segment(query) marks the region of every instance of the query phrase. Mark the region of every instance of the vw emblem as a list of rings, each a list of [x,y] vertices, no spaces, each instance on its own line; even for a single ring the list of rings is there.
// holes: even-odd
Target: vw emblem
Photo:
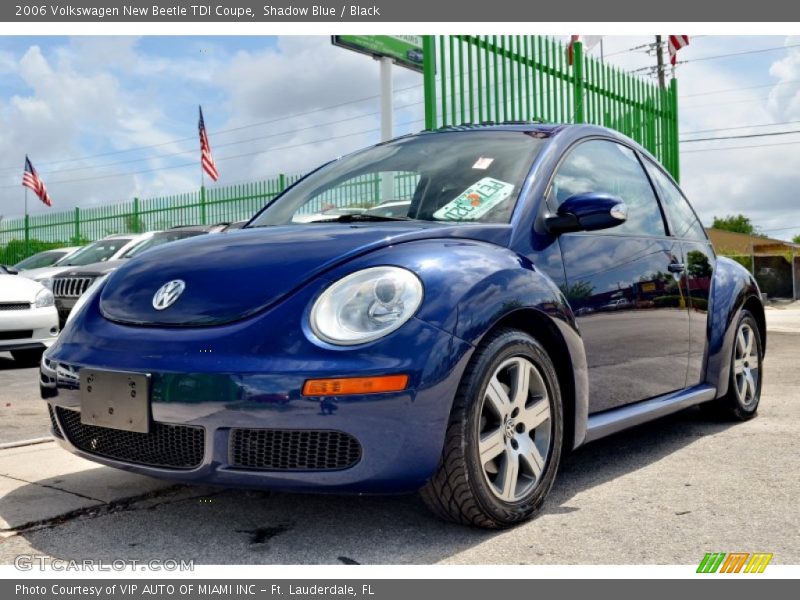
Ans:
[[[155,310],[163,310],[173,305],[178,299],[185,289],[185,282],[182,280],[172,280],[160,287],[156,292],[153,298],[152,304]]]

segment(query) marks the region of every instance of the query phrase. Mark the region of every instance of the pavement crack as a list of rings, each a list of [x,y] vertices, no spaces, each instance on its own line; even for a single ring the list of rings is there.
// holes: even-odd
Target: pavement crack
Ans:
[[[106,502],[100,499],[56,486],[45,483],[25,480],[8,474],[3,474],[2,476],[19,482],[37,486],[62,492],[78,497],[103,504],[107,504]]]

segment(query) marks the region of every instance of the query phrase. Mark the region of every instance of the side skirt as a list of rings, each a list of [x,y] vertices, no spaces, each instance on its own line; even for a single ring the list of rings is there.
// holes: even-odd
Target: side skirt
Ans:
[[[587,422],[587,429],[584,443],[592,441],[649,421],[665,416],[691,406],[712,400],[716,397],[716,391],[714,387],[704,384],[695,387],[670,393],[651,399],[590,415]]]

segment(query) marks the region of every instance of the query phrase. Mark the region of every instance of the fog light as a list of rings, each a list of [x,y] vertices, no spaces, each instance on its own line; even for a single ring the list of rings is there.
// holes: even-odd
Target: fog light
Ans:
[[[59,333],[59,329],[56,327],[52,327],[50,330],[50,334],[53,336],[57,335]]]
[[[351,378],[319,379],[307,380],[303,386],[302,395],[307,396],[327,396],[344,395],[365,394],[400,391],[406,388],[408,381],[408,375],[391,375],[375,377]]]

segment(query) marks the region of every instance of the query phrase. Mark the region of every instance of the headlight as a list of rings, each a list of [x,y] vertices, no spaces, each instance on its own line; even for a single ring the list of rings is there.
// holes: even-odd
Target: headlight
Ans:
[[[52,278],[46,277],[45,278],[37,279],[33,279],[51,291],[53,282]]]
[[[375,267],[362,270],[342,278],[325,290],[315,303],[310,313],[310,324],[313,331],[320,339],[336,345],[353,345],[369,342],[384,336],[397,329],[413,316],[423,299],[423,287],[421,281],[410,271],[397,267]]]
[[[38,308],[49,307],[54,305],[54,297],[51,291],[45,288],[40,290],[37,294],[35,298],[35,307]]]
[[[101,285],[107,278],[109,274],[106,274],[96,279],[89,287],[78,299],[74,305],[67,318],[65,326],[70,323],[82,308],[98,291]]]

